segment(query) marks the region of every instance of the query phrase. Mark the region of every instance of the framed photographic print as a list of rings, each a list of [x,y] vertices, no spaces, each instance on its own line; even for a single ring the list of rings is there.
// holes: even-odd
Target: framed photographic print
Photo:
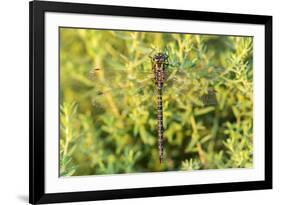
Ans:
[[[34,204],[143,197],[265,189],[272,189],[272,17],[268,16],[130,7],[67,3],[32,1],[30,5],[30,203]]]

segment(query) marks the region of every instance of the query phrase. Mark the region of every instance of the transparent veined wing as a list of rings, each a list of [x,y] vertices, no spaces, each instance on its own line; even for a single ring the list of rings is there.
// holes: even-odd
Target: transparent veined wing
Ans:
[[[92,87],[94,91],[98,94],[102,95],[104,93],[111,92],[112,95],[118,94],[119,96],[122,92],[126,93],[123,91],[133,91],[137,92],[142,89],[151,85],[151,81],[153,78],[153,73],[150,71],[137,70],[121,69],[107,69],[95,68],[90,70],[89,75],[89,79],[91,79],[92,83]]]
[[[141,95],[152,96],[156,94],[156,89],[154,77],[152,70],[128,69],[100,68],[96,67],[89,71],[89,78],[92,82],[92,88],[87,94],[93,95],[96,99],[99,97],[110,94],[112,96],[137,95]],[[220,68],[215,68],[211,67],[206,69],[198,69],[169,67],[169,68],[165,70],[165,80],[163,88],[163,94],[169,97],[188,96],[189,93],[194,91],[199,100],[201,100],[205,106],[216,103],[215,91],[210,86],[198,87],[200,83],[197,82],[205,80],[205,83],[209,84],[217,80],[218,76],[224,71]],[[195,101],[194,97],[190,99]]]
[[[108,69],[95,68],[90,70],[89,74],[89,78],[93,83],[93,88],[99,93],[110,92],[120,94],[124,89],[129,90],[129,89],[134,90],[137,92],[141,91],[143,89],[147,88],[152,92],[149,94],[155,94],[154,90],[155,86],[154,74],[152,70],[147,70],[131,69],[133,70],[125,69]],[[187,79],[186,73],[184,70],[174,69],[166,69],[165,72],[165,84],[168,85],[164,87],[170,88],[174,84],[180,85],[183,81]],[[114,92],[118,89],[120,92]]]
[[[89,91],[84,95],[91,98],[93,106],[96,108],[111,106],[111,104],[115,104],[118,108],[124,106],[126,99],[132,99],[128,97],[133,96],[135,99],[138,98],[133,106],[136,106],[140,104],[144,101],[146,101],[146,99],[137,96],[143,95],[145,97],[151,95],[150,91],[153,86],[153,76],[151,71],[147,71],[134,69],[134,70],[115,68],[99,68],[95,67],[89,71],[89,75],[88,77],[92,83]],[[132,104],[132,102],[128,102],[128,104]],[[113,110],[118,110],[115,107]],[[115,113],[119,113],[117,111]]]
[[[164,87],[165,91],[163,93],[169,94],[169,99],[177,97],[181,98],[187,98],[190,103],[201,106],[205,106],[216,105],[217,103],[216,93],[214,89],[214,85],[220,82],[220,78],[224,72],[223,68],[216,67],[200,68],[196,68],[172,67],[170,74],[168,78],[173,79],[167,81]]]

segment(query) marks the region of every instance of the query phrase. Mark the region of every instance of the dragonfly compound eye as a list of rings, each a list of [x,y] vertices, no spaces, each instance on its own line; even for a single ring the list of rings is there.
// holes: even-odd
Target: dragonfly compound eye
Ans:
[[[163,53],[159,53],[157,54],[153,57],[153,61],[157,63],[161,63],[165,62],[168,58],[169,57],[165,54]]]

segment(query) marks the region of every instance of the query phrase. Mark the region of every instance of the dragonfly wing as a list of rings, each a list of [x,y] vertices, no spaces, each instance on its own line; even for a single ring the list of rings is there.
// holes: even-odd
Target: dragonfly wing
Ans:
[[[93,83],[91,92],[93,96],[100,97],[107,95],[115,96],[130,95],[138,95],[142,94],[144,90],[149,90],[152,81],[151,80],[153,76],[151,71],[144,71],[134,70],[134,72],[130,70],[122,69],[124,70],[118,69],[94,69],[90,71],[90,77]]]
[[[133,69],[135,70],[121,69],[113,69],[108,68],[106,69],[95,69],[91,70],[90,75],[91,79],[93,83],[91,93],[92,96],[99,97],[105,96],[110,94],[112,96],[137,95],[151,95],[151,96],[156,94],[156,88],[153,73],[152,71],[148,71]],[[200,79],[204,78],[209,81],[214,81],[219,75],[222,71],[222,69],[208,68],[210,69],[195,69],[173,68],[165,71],[164,93],[166,93],[165,88],[168,91],[172,91],[171,94],[179,95],[186,94],[196,86],[199,84],[194,84],[193,80]],[[204,105],[211,105],[216,104],[216,96],[214,91],[210,88],[207,88],[210,90],[201,92],[196,94],[200,98]],[[200,90],[200,87],[195,90]]]
[[[145,78],[153,74],[151,70],[147,71],[149,70],[131,69],[116,69],[108,68],[104,69],[96,68],[92,68],[89,73],[91,78],[95,78],[101,76],[108,78],[106,79],[112,78],[116,78],[116,76],[121,76],[126,77],[129,79],[133,79],[137,77],[140,78]]]
[[[186,68],[176,68],[168,70],[167,73],[168,76],[167,80],[173,80],[178,79],[187,78],[191,80],[194,79],[198,79],[203,78],[211,80],[215,80],[221,76],[225,70],[222,68],[216,67],[218,68],[212,67],[208,67],[210,68],[200,68],[196,69]]]
[[[222,69],[215,69],[217,70],[212,69],[206,70],[208,69],[192,69],[194,70],[179,68],[178,69],[174,69],[171,71],[167,72],[166,83],[166,88],[167,90],[172,89],[172,90],[171,94],[179,96],[186,95],[193,93],[193,95],[197,96],[200,100],[204,106],[217,104],[217,101],[215,92],[210,83],[217,80],[223,71]],[[198,82],[195,80],[200,80],[205,79],[208,84],[209,84],[207,88],[205,87],[204,89],[197,86],[200,86]]]

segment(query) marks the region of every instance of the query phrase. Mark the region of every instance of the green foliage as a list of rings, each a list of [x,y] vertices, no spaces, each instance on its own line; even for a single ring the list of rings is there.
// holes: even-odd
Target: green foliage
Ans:
[[[61,104],[60,119],[60,176],[106,174],[178,170],[219,169],[230,168],[245,168],[252,167],[253,149],[252,133],[253,125],[252,115],[253,109],[253,90],[252,37],[247,37],[139,32],[112,31],[100,30],[60,28],[60,100]],[[171,72],[164,87],[163,95],[164,135],[164,163],[160,165],[158,156],[157,133],[156,98],[152,92],[155,87],[153,80],[150,76],[141,75],[142,71],[151,71],[151,64],[149,56],[151,52],[158,49],[168,52]],[[93,68],[101,68],[102,73],[93,80],[89,79],[89,71]],[[116,70],[116,74],[112,75],[110,70]],[[127,70],[125,74],[117,70]]]
[[[63,176],[70,176],[74,174],[77,167],[73,164],[72,159],[72,155],[77,145],[75,141],[77,140],[75,125],[75,120],[76,122],[75,116],[77,108],[77,107],[78,106],[73,103],[69,104],[67,103],[63,103],[60,108],[60,136],[61,134],[60,141],[60,175]]]
[[[200,163],[196,158],[194,161],[192,157],[190,160],[186,160],[182,162],[182,168],[180,168],[184,171],[192,170],[196,170],[200,169]]]

